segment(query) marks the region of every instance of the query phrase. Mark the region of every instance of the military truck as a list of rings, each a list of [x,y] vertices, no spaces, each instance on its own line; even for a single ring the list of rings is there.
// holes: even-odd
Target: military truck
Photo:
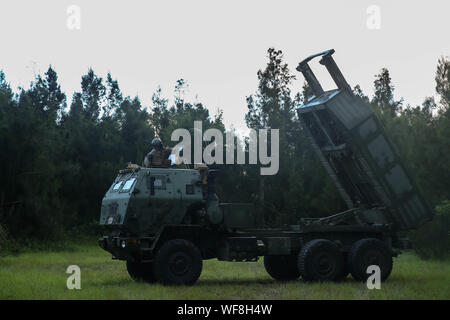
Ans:
[[[186,285],[195,284],[201,273],[203,260],[216,258],[222,261],[253,262],[264,256],[264,266],[270,276],[277,280],[283,281],[301,278],[305,281],[339,281],[351,274],[355,280],[364,281],[369,277],[368,266],[379,266],[382,282],[388,278],[393,266],[393,259],[403,244],[402,233],[420,226],[432,218],[432,212],[403,164],[371,107],[353,93],[332,57],[334,49],[310,56],[301,62],[296,69],[302,73],[315,95],[297,110],[303,131],[309,138],[318,158],[333,181],[349,209],[323,218],[303,218],[295,225],[276,227],[265,227],[260,211],[248,203],[220,203],[214,189],[216,172],[201,164],[190,169],[129,167],[120,171],[102,201],[100,223],[105,233],[98,244],[116,259],[124,260],[129,274],[133,279],[167,284]],[[334,90],[324,91],[308,64],[315,57],[321,57],[320,63],[325,66],[337,86]]]

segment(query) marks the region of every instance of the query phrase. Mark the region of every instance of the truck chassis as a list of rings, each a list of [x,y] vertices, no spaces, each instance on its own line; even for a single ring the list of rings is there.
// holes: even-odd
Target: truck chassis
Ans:
[[[112,254],[114,259],[126,260],[128,272],[133,279],[168,284],[193,285],[201,275],[203,260],[216,258],[222,261],[253,262],[264,256],[264,266],[270,276],[279,281],[291,280],[301,277],[305,281],[341,281],[350,274],[358,281],[364,281],[369,277],[368,266],[379,266],[382,281],[386,280],[392,271],[393,259],[400,252],[393,250],[406,246],[400,235],[404,232],[420,226],[432,219],[433,213],[401,161],[370,106],[353,93],[332,57],[333,49],[310,56],[301,62],[296,70],[301,71],[315,95],[297,110],[302,127],[321,163],[334,182],[349,210],[323,218],[301,219],[299,224],[277,228],[266,228],[247,204],[220,204],[214,190],[214,178],[203,168],[192,170],[132,167],[120,173],[103,199],[100,223],[107,234],[99,240],[99,246]],[[320,63],[326,67],[338,88],[325,92],[308,65],[315,57],[322,57]]]

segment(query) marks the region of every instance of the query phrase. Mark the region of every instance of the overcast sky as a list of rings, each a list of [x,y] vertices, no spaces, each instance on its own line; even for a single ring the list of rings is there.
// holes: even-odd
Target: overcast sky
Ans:
[[[267,1],[234,0],[218,1],[112,1],[94,0],[12,1],[2,0],[0,4],[0,28],[1,32],[0,65],[14,89],[20,85],[27,88],[35,73],[44,73],[50,63],[57,72],[62,88],[67,94],[69,104],[73,93],[80,90],[81,77],[90,67],[105,79],[108,71],[117,79],[124,95],[139,95],[144,105],[150,105],[152,95],[158,85],[162,87],[164,95],[171,96],[177,79],[184,78],[189,85],[189,94],[205,104],[214,116],[219,108],[224,110],[225,124],[240,129],[245,127],[244,116],[247,110],[245,97],[257,89],[257,71],[265,67],[267,48],[272,47],[282,50],[292,72],[298,74],[292,89],[296,93],[303,83],[303,77],[294,70],[299,61],[311,54],[332,48],[336,50],[335,59],[351,86],[359,84],[367,94],[372,94],[374,76],[383,67],[389,68],[396,90],[396,95],[415,106],[434,92],[434,76],[438,59],[442,55],[449,56],[450,48],[450,0],[408,1],[404,0],[386,1],[375,0]],[[71,4],[80,7],[80,29],[69,29],[66,24],[70,15],[66,10]],[[372,4],[380,9],[379,29],[369,29],[367,22],[374,22],[374,12],[366,12]],[[334,87],[318,65],[314,70],[328,89]]]

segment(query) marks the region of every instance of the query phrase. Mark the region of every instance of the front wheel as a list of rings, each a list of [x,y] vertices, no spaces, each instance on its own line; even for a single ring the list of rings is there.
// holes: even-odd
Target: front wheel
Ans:
[[[127,261],[126,264],[127,270],[132,279],[136,281],[144,281],[150,283],[152,283],[156,281],[153,271],[153,263],[142,263]]]
[[[297,279],[300,275],[297,266],[297,259],[296,255],[272,255],[264,257],[264,266],[269,275],[273,278],[280,281],[284,281],[293,280]]]
[[[182,239],[173,239],[165,243],[158,251],[154,263],[154,273],[157,280],[165,284],[182,285],[191,285],[195,283],[201,274],[202,268],[202,257],[200,251],[192,242]]]

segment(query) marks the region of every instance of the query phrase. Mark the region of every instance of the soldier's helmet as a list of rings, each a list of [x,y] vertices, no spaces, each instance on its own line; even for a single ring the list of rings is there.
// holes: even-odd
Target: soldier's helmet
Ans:
[[[151,143],[152,147],[159,150],[162,149],[163,145],[161,140],[158,138],[154,138]]]

